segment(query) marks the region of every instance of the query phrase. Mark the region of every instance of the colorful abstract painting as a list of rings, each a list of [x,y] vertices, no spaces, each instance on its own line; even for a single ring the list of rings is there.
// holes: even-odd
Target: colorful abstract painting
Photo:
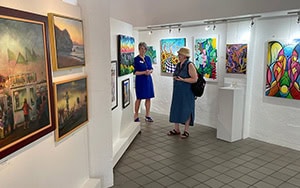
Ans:
[[[134,61],[134,47],[135,41],[133,37],[121,35],[118,35],[118,49],[119,71],[119,76],[121,76],[132,73],[134,69],[134,65],[133,67]]]
[[[292,99],[300,100],[300,65],[299,61],[300,55],[300,39],[296,39],[291,42],[287,43],[276,41],[272,41],[268,42],[268,46],[266,78],[266,85],[265,96],[271,96]]]
[[[150,57],[152,64],[157,64],[157,58],[156,60],[157,54],[156,56],[156,51],[153,46],[148,46],[147,50],[146,55]]]
[[[240,74],[246,74],[247,66],[247,44],[227,44],[226,47],[226,71],[227,73]]]
[[[186,46],[186,39],[184,38],[176,38],[172,39],[162,39],[160,42],[161,60],[161,69],[162,73],[172,73],[175,71],[176,65],[179,61],[177,55],[177,51],[182,47]]]
[[[195,62],[194,62],[197,68],[199,73],[203,74],[205,78],[213,79],[213,80],[217,79],[217,74],[216,70],[217,64],[217,39],[215,38],[202,38],[198,39],[195,39],[195,53],[194,51]]]

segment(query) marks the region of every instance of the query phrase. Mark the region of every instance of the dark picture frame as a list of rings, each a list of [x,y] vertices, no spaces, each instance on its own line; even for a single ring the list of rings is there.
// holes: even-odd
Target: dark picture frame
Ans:
[[[53,122],[53,103],[50,102],[53,96],[50,57],[49,43],[48,38],[48,17],[14,9],[4,7],[0,7],[0,36],[6,36],[6,39],[2,38],[0,42],[2,50],[0,57],[1,66],[0,71],[0,104],[1,108],[0,129],[0,159],[1,159],[29,144],[35,141],[54,130],[55,126]]]
[[[49,25],[50,37],[51,41],[52,66],[54,71],[72,68],[85,66],[84,40],[83,28],[83,24],[82,20],[69,17],[52,13],[48,13]]]
[[[118,74],[117,61],[111,61],[111,110],[114,110],[118,105]]]
[[[130,79],[128,78],[122,81],[122,104],[123,108],[126,108],[130,103]]]
[[[134,69],[134,50],[135,40],[133,37],[129,36],[122,35],[118,35],[118,59],[119,65],[118,63],[119,76],[123,76],[132,73]]]
[[[71,134],[78,129],[84,125],[88,122],[88,103],[87,76],[83,75],[84,76],[73,77],[75,78],[60,81],[53,84],[54,86],[55,116],[56,121],[55,140],[59,141]]]

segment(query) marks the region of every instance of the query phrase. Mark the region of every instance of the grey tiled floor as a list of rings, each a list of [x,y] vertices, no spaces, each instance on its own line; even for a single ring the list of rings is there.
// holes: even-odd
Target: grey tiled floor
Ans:
[[[178,136],[166,136],[167,132],[173,128],[173,124],[168,122],[168,116],[151,113],[155,122],[149,123],[141,122],[141,134],[138,134],[135,139],[114,168],[114,188],[134,188],[138,187],[153,188],[159,188],[163,187],[174,188],[184,188],[188,187],[203,188],[271,188],[275,187],[284,188],[291,188],[300,187],[300,152],[290,149],[252,139],[247,139],[230,143],[216,139],[216,130],[205,126],[197,125],[190,127],[190,137],[186,139],[182,139]],[[144,115],[140,114],[140,118]]]

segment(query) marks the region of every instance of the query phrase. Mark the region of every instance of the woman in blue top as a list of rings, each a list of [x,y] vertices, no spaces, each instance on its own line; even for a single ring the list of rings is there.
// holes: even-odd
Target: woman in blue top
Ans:
[[[152,63],[150,57],[146,56],[147,46],[145,42],[141,42],[138,46],[139,50],[139,55],[134,58],[134,74],[136,75],[135,84],[136,97],[135,106],[134,121],[139,123],[140,119],[139,121],[138,113],[140,105],[142,99],[145,99],[145,106],[146,110],[145,121],[149,122],[153,122],[153,121],[150,115],[150,107],[151,103],[150,99],[155,97],[154,96],[154,92],[153,83],[152,79],[151,74],[153,71]]]
[[[191,84],[197,82],[197,74],[195,66],[189,60],[190,55],[190,51],[187,47],[182,47],[178,52],[179,63],[177,65],[174,73],[173,74],[173,92],[170,113],[169,121],[175,123],[173,130],[168,133],[169,136],[174,135],[179,135],[180,133],[179,124],[185,124],[183,135],[182,133],[181,138],[187,138],[189,135],[189,126],[192,126],[194,121],[195,97],[191,89]]]

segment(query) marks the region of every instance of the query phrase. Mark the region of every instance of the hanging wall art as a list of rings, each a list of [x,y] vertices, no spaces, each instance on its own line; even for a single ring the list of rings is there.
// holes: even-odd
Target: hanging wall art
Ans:
[[[161,39],[160,43],[161,71],[163,73],[167,73],[170,75],[174,73],[176,66],[177,63],[179,62],[178,57],[177,51],[182,47],[186,46],[186,39],[184,38],[174,38],[172,39]]]
[[[82,126],[88,121],[88,107],[87,84],[87,76],[80,76],[74,78],[54,83],[54,94],[56,117],[56,141],[59,141],[70,134],[75,131]]]
[[[72,18],[51,13],[48,14],[49,22],[49,29],[51,38],[51,42],[52,62],[53,70],[60,70],[70,68],[85,66],[84,42],[83,33],[83,25],[82,20]]]
[[[217,80],[217,38],[216,38],[210,37],[212,38],[196,38],[194,42],[194,56],[195,60],[194,62],[197,68],[198,72],[202,74],[206,78],[213,80]]]
[[[118,105],[118,86],[117,82],[118,84],[117,73],[118,75],[117,68],[117,61],[112,61],[111,64],[111,110],[115,109]]]
[[[146,55],[150,57],[152,64],[157,64],[157,59],[156,56],[157,58],[156,51],[153,46],[148,46],[146,53]]]
[[[226,71],[227,73],[238,74],[246,74],[247,68],[247,44],[227,44],[226,47]]]
[[[134,65],[134,49],[135,41],[133,37],[122,35],[118,35],[118,55],[119,67],[118,65],[119,72],[119,76],[121,76],[129,74],[133,72],[134,68],[133,63]]]
[[[126,108],[130,103],[130,82],[129,78],[122,81],[122,94],[123,108]]]
[[[0,55],[0,159],[27,145],[54,130],[55,126],[52,120],[53,115],[50,100],[52,97],[52,83],[48,42],[48,21],[47,17],[35,14],[2,7],[0,7],[0,42],[1,46]]]
[[[268,42],[267,66],[266,71],[266,84],[265,95],[270,96],[291,99],[295,99],[300,100],[300,65],[299,61],[300,55],[299,57],[300,51],[300,39],[296,39],[291,42],[272,41]]]

